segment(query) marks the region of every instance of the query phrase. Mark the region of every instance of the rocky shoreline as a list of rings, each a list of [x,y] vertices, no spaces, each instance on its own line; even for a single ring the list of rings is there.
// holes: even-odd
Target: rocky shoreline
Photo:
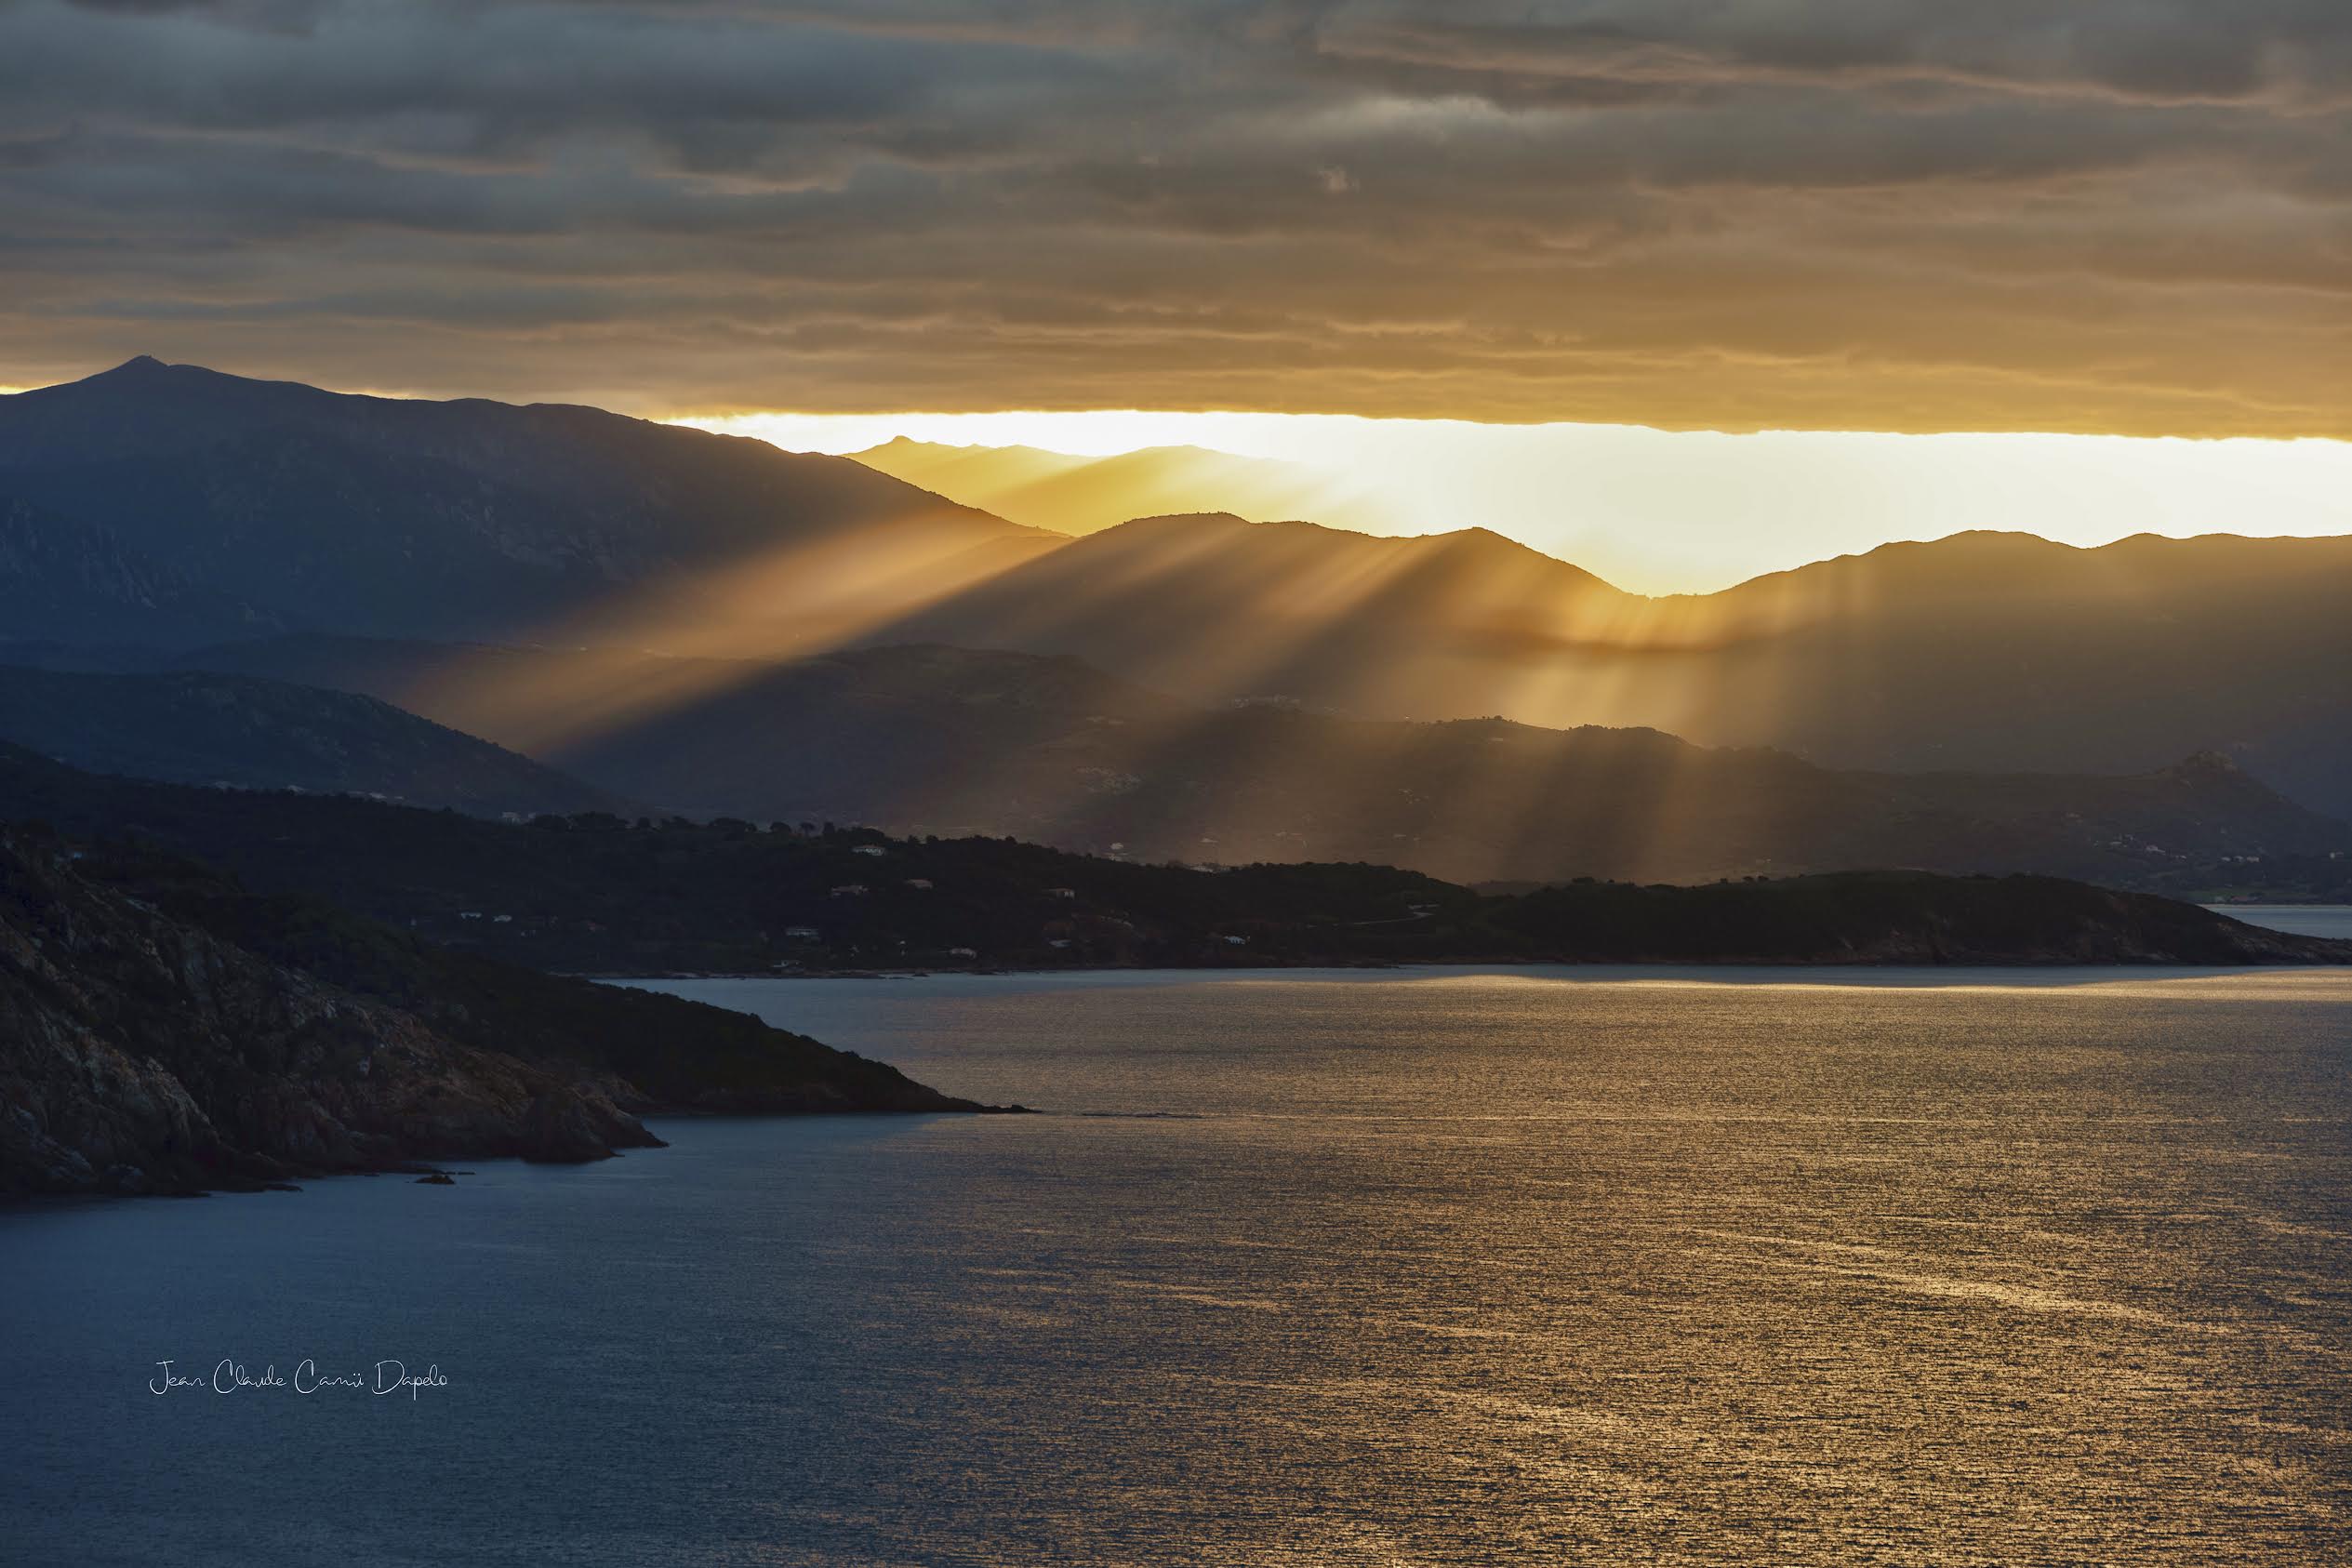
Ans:
[[[582,1163],[662,1144],[640,1118],[658,1110],[763,1115],[878,1111],[971,1112],[990,1109],[933,1092],[887,1067],[715,1008],[436,954],[395,933],[313,906],[255,899],[201,869],[73,844],[38,829],[0,830],[0,1195],[179,1193],[278,1187],[306,1176],[373,1171],[432,1175],[432,1162],[496,1158]]]

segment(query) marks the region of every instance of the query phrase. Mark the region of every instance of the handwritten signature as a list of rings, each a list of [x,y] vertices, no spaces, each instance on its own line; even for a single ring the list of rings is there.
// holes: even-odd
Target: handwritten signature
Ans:
[[[216,1364],[208,1377],[178,1372],[174,1361],[157,1362],[157,1375],[146,1382],[150,1392],[159,1396],[180,1390],[209,1390],[217,1394],[232,1394],[246,1390],[286,1389],[306,1396],[328,1390],[366,1392],[379,1397],[406,1390],[413,1402],[422,1389],[447,1388],[450,1380],[434,1363],[420,1373],[411,1374],[400,1360],[376,1362],[373,1371],[322,1372],[313,1360],[305,1359],[295,1367],[290,1378],[280,1375],[272,1362],[257,1376],[233,1358],[225,1358]]]

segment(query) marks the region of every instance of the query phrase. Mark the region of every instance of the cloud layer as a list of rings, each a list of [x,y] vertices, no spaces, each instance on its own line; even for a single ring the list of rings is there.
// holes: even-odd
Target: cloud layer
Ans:
[[[2336,0],[1451,0],[877,1],[829,4],[300,0],[0,0],[0,382],[53,380],[140,351],[348,386],[599,401],[654,413],[738,408],[1228,407],[1698,426],[2352,435],[2352,8]]]

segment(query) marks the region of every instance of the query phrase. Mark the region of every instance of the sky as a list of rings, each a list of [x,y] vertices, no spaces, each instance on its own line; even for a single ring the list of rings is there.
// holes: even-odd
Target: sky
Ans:
[[[1775,527],[1809,503],[1758,485],[1875,485],[1887,446],[1858,444],[1817,469],[1807,442],[1663,446],[1613,431],[2015,432],[2206,438],[2352,437],[2352,5],[2336,0],[0,0],[0,383],[33,386],[143,353],[354,390],[589,402],[656,418],[1149,409],[1602,427],[1547,447],[1544,472],[1656,474],[1673,502],[1583,494],[1555,535],[1728,497],[1724,532]],[[2186,459],[2153,447],[2082,448],[2124,461],[2105,489],[2219,514],[2227,487],[2172,495],[2184,463],[2296,501],[2309,450]],[[2342,512],[2297,508],[2215,525],[2304,532]],[[1673,471],[1738,451],[1720,481]],[[1458,445],[1451,427],[1418,427],[1432,452]],[[2042,471],[2021,457],[1994,492]]]
[[[579,399],[644,412],[1215,408],[1739,429],[2020,430],[2181,434],[2352,435],[2352,8],[2339,0],[0,0],[0,382],[37,384],[138,352],[392,391]]]
[[[2352,534],[2352,443],[1986,433],[1920,435],[1828,432],[1694,432],[1595,424],[1504,425],[1325,416],[1098,411],[868,416],[751,416],[695,422],[793,449],[850,453],[897,436],[961,445],[1025,446],[1097,456],[1154,446],[1189,445],[1303,465],[1327,485],[1325,521],[1378,533],[1425,533],[1483,525],[1641,593],[1700,592],[1895,539],[1930,539],[1977,527],[2018,530],[2088,548],[2139,533]],[[1227,505],[1206,488],[1198,505]]]

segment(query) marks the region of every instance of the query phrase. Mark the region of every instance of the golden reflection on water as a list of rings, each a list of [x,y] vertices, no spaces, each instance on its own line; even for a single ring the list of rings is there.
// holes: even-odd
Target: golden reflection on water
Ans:
[[[1521,970],[1503,975],[1091,976],[673,984],[892,1061],[951,1092],[1048,1106],[1048,1116],[666,1121],[672,1147],[584,1169],[486,1163],[451,1189],[358,1179],[199,1204],[113,1204],[0,1215],[0,1258],[41,1289],[0,1294],[18,1431],[0,1450],[0,1559],[35,1562],[552,1563],[1048,1565],[2139,1564],[2338,1568],[2352,1539],[2352,978],[2339,974],[1684,972],[1623,982]],[[146,1358],[179,1349],[429,1354],[461,1378],[440,1404],[356,1411],[150,1398]]]
[[[711,999],[764,1007],[967,1093],[1011,1092],[1074,1112],[936,1137],[947,1260],[912,1269],[886,1239],[863,1255],[872,1292],[945,1315],[975,1397],[1023,1436],[1017,1490],[1073,1561],[1280,1562],[2344,1562],[2352,1532],[2352,976],[2096,972],[1875,976],[1866,985],[1757,973],[1595,980],[1542,973],[756,985]],[[984,1484],[959,1497],[985,1514],[1003,1502]]]

